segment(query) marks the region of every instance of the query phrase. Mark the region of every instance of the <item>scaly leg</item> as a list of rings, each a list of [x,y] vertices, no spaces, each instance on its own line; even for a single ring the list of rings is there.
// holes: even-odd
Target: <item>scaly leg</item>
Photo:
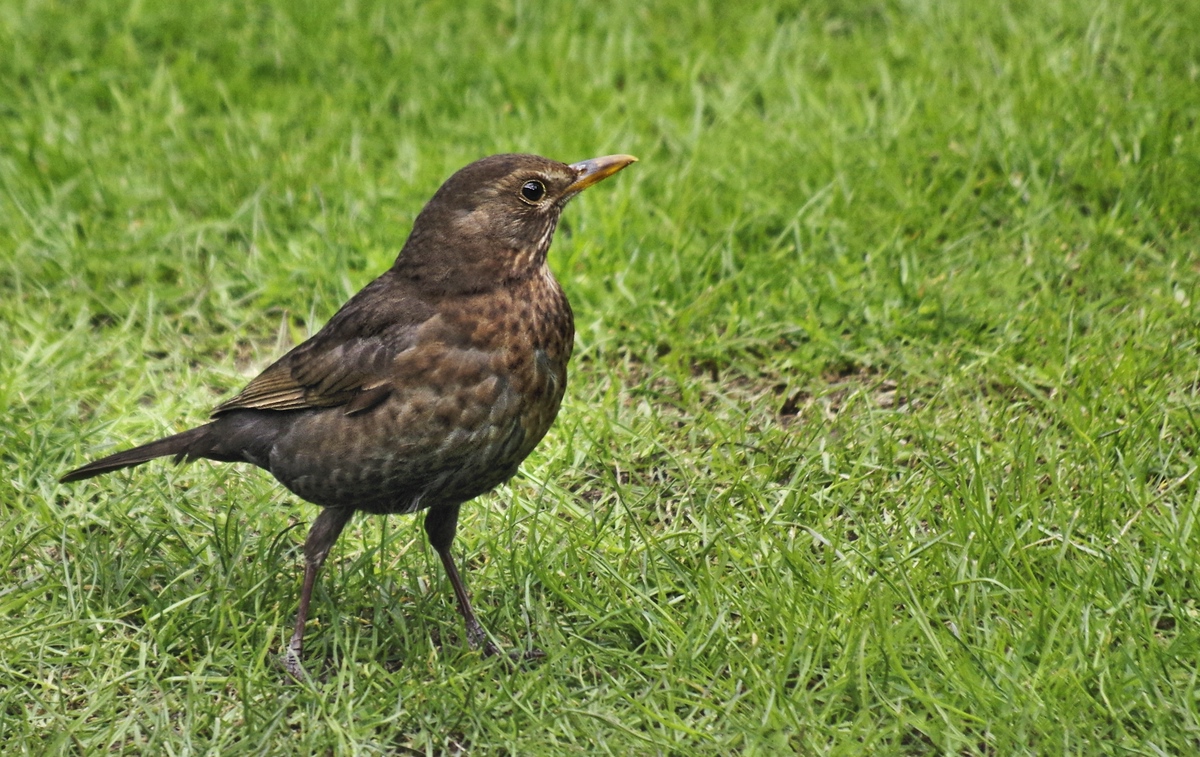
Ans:
[[[482,648],[483,654],[489,656],[498,654],[500,650],[491,642],[475,615],[468,595],[452,556],[450,549],[455,535],[460,505],[432,508],[427,513],[424,524],[429,541],[438,553],[455,592],[460,612],[465,620],[468,643],[472,649]]]
[[[354,509],[328,507],[321,512],[311,527],[304,546],[305,558],[305,572],[298,610],[293,634],[283,657],[284,667],[293,679],[301,680],[305,675],[301,660],[305,629],[311,597],[317,575],[331,548],[354,513]]]
[[[438,553],[454,590],[460,611],[465,622],[469,646],[473,649],[481,649],[485,656],[499,655],[501,651],[488,637],[486,632],[475,615],[467,592],[451,553],[451,545],[455,536],[459,505],[429,509],[425,521],[425,529],[431,544]],[[544,653],[540,649],[534,648],[523,654],[513,654],[515,658],[534,659],[543,657]]]

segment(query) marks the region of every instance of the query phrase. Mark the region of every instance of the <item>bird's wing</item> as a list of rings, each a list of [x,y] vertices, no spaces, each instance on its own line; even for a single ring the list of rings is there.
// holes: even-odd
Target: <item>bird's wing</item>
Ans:
[[[283,357],[250,382],[241,393],[217,407],[213,414],[217,415],[236,409],[293,410],[347,405],[347,413],[361,412],[384,400],[390,394],[391,386],[386,374],[386,364],[397,352],[386,340],[378,338],[361,338],[348,342],[335,343],[331,340],[311,340]]]
[[[279,411],[344,406],[347,414],[363,412],[387,398],[392,392],[390,367],[397,355],[416,344],[419,327],[429,318],[429,313],[411,302],[391,300],[379,296],[381,289],[377,281],[352,298],[324,328],[263,371],[236,396],[218,406],[213,412],[214,416],[238,409],[274,410]]]

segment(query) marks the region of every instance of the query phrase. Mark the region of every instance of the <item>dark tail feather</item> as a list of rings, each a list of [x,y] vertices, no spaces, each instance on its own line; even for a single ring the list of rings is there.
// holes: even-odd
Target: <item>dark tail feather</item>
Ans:
[[[77,481],[121,469],[138,465],[153,459],[168,456],[176,456],[176,462],[202,455],[210,445],[204,443],[213,424],[210,423],[178,434],[102,458],[67,473],[58,480],[62,483]]]

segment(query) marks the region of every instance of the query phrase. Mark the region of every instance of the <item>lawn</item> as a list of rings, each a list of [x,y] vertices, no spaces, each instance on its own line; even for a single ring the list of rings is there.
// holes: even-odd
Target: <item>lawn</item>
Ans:
[[[9,754],[819,754],[1187,754],[1200,750],[1200,8],[1193,0],[1017,1],[833,0],[763,3],[286,2],[90,3],[14,0],[0,3],[0,627],[0,739]],[[277,662],[297,604],[303,535],[317,511],[250,466],[155,464],[72,485],[56,477],[91,458],[195,425],[286,349],[317,330],[346,298],[391,264],[422,204],[453,170],[483,155],[514,150],[571,161],[625,151],[642,161],[572,202],[560,226],[550,260],[574,307],[578,332],[567,400],[553,430],[512,481],[464,508],[456,549],[483,623],[507,647],[542,647],[546,659],[515,668],[467,649],[448,582],[415,517],[357,518],[342,536],[317,584],[306,650],[315,681],[289,684]]]

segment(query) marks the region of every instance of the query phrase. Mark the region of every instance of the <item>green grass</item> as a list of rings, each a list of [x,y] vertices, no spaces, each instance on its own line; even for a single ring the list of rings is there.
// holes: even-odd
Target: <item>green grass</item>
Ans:
[[[1200,749],[1200,6],[1190,0],[994,2],[816,0],[804,3],[411,3],[13,3],[0,5],[0,554],[0,739],[12,753],[854,754],[1187,754]],[[307,653],[325,677],[319,685],[286,685],[275,660],[296,608],[302,534],[316,512],[250,467],[158,464],[66,487],[55,477],[90,457],[193,425],[391,262],[420,206],[451,171],[487,153],[519,150],[570,160],[627,151],[643,161],[571,204],[550,258],[577,311],[578,341],[568,398],[556,426],[514,481],[466,508],[456,547],[485,625],[508,646],[541,646],[547,659],[517,672],[467,650],[448,584],[415,519],[357,519],[338,543],[317,588]]]

